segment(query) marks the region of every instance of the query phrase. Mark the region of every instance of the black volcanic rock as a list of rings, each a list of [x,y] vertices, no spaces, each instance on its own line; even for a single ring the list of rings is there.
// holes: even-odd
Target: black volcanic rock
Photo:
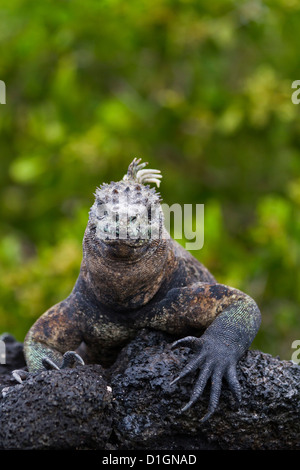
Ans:
[[[0,449],[146,449],[150,450],[241,449],[300,449],[300,367],[290,361],[283,361],[258,351],[248,351],[238,364],[238,375],[242,390],[242,401],[239,407],[235,402],[225,381],[217,411],[207,422],[201,423],[200,419],[205,414],[209,397],[209,383],[201,400],[185,413],[180,413],[180,409],[188,402],[195,378],[195,373],[170,386],[170,382],[176,377],[192,354],[191,350],[183,347],[173,351],[170,346],[173,338],[158,332],[144,330],[123,349],[114,365],[106,370],[99,365],[88,365],[60,371],[46,371],[31,375],[20,385],[11,379],[11,370],[25,367],[21,343],[16,342],[10,335],[5,335],[7,364],[0,366],[0,435]]]

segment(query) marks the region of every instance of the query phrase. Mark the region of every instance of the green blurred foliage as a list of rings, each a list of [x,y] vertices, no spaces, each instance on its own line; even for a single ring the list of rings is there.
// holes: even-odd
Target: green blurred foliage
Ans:
[[[299,311],[300,293],[300,125],[299,108],[291,102],[291,82],[300,78],[298,60],[300,41],[300,2],[296,0],[147,0],[84,0],[37,1],[23,0],[2,0],[0,8],[0,79],[6,82],[6,105],[0,105],[0,279],[0,330],[12,332],[21,341],[33,322],[48,308],[68,295],[75,282],[81,262],[81,243],[96,185],[122,178],[132,157],[141,157],[164,175],[161,191],[165,203],[205,203],[205,241],[203,249],[193,253],[209,268],[220,282],[240,288],[255,298],[263,313],[262,327],[252,346],[290,360],[292,342],[300,337]]]

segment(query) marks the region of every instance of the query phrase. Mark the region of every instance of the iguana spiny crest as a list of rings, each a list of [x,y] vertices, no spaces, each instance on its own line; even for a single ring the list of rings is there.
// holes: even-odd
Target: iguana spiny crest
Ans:
[[[145,162],[140,164],[141,159],[134,159],[129,165],[127,173],[123,178],[124,181],[134,181],[141,184],[150,183],[155,183],[159,188],[161,180],[162,176],[160,170],[151,169],[143,170],[143,168],[149,163]]]

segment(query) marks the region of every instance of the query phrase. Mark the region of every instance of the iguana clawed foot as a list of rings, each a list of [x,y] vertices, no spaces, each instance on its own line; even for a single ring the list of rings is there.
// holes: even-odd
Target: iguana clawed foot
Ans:
[[[195,370],[200,369],[200,371],[189,402],[182,408],[181,412],[185,411],[189,408],[199,399],[203,392],[209,378],[211,379],[211,388],[209,404],[207,412],[200,422],[206,421],[214,412],[217,408],[221,391],[223,376],[227,380],[229,387],[237,401],[240,402],[241,398],[241,389],[237,377],[236,370],[237,358],[234,349],[229,348],[227,344],[223,344],[211,335],[205,336],[205,334],[199,338],[190,336],[180,339],[172,344],[172,349],[181,346],[185,346],[197,351],[196,355],[185,367],[176,379],[171,382],[171,385]]]
[[[84,361],[76,352],[72,351],[67,351],[63,356],[62,364],[59,366],[51,359],[49,357],[45,357],[41,360],[43,365],[46,370],[59,370],[67,368],[71,368],[77,365],[84,365]],[[19,383],[21,383],[27,378],[30,373],[25,370],[21,369],[19,370],[14,370],[12,373],[13,378]]]
[[[59,366],[52,360],[50,358],[46,357],[43,358],[42,361],[43,366],[48,370],[52,370],[54,369],[59,370],[67,368],[71,368],[75,366],[76,365],[84,365],[84,362],[82,358],[76,352],[72,351],[67,351],[63,356],[63,360],[61,365]]]

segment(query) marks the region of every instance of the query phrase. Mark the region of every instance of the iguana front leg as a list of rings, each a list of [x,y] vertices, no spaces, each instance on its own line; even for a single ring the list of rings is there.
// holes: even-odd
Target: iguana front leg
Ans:
[[[83,364],[83,361],[75,351],[82,342],[82,337],[80,325],[80,319],[81,307],[75,295],[71,294],[67,299],[59,303],[51,308],[38,319],[29,331],[24,341],[24,353],[29,372],[36,372],[42,370],[54,368],[58,369],[72,366],[75,362]]]
[[[213,413],[217,407],[221,391],[223,377],[226,379],[233,394],[240,401],[240,387],[236,373],[237,362],[250,346],[259,328],[261,320],[260,311],[252,298],[238,290],[219,284],[195,284],[189,287],[171,290],[169,294],[164,301],[158,304],[151,319],[151,326],[178,335],[186,332],[190,327],[195,330],[206,329],[201,337],[191,336],[180,339],[174,343],[172,347],[183,346],[188,346],[196,351],[195,357],[191,360],[177,378],[172,382],[173,384],[191,372],[200,369],[199,375],[191,395],[190,401],[181,411],[187,410],[201,395],[209,379],[211,379],[211,387],[210,400],[207,413],[201,421],[207,420]]]

